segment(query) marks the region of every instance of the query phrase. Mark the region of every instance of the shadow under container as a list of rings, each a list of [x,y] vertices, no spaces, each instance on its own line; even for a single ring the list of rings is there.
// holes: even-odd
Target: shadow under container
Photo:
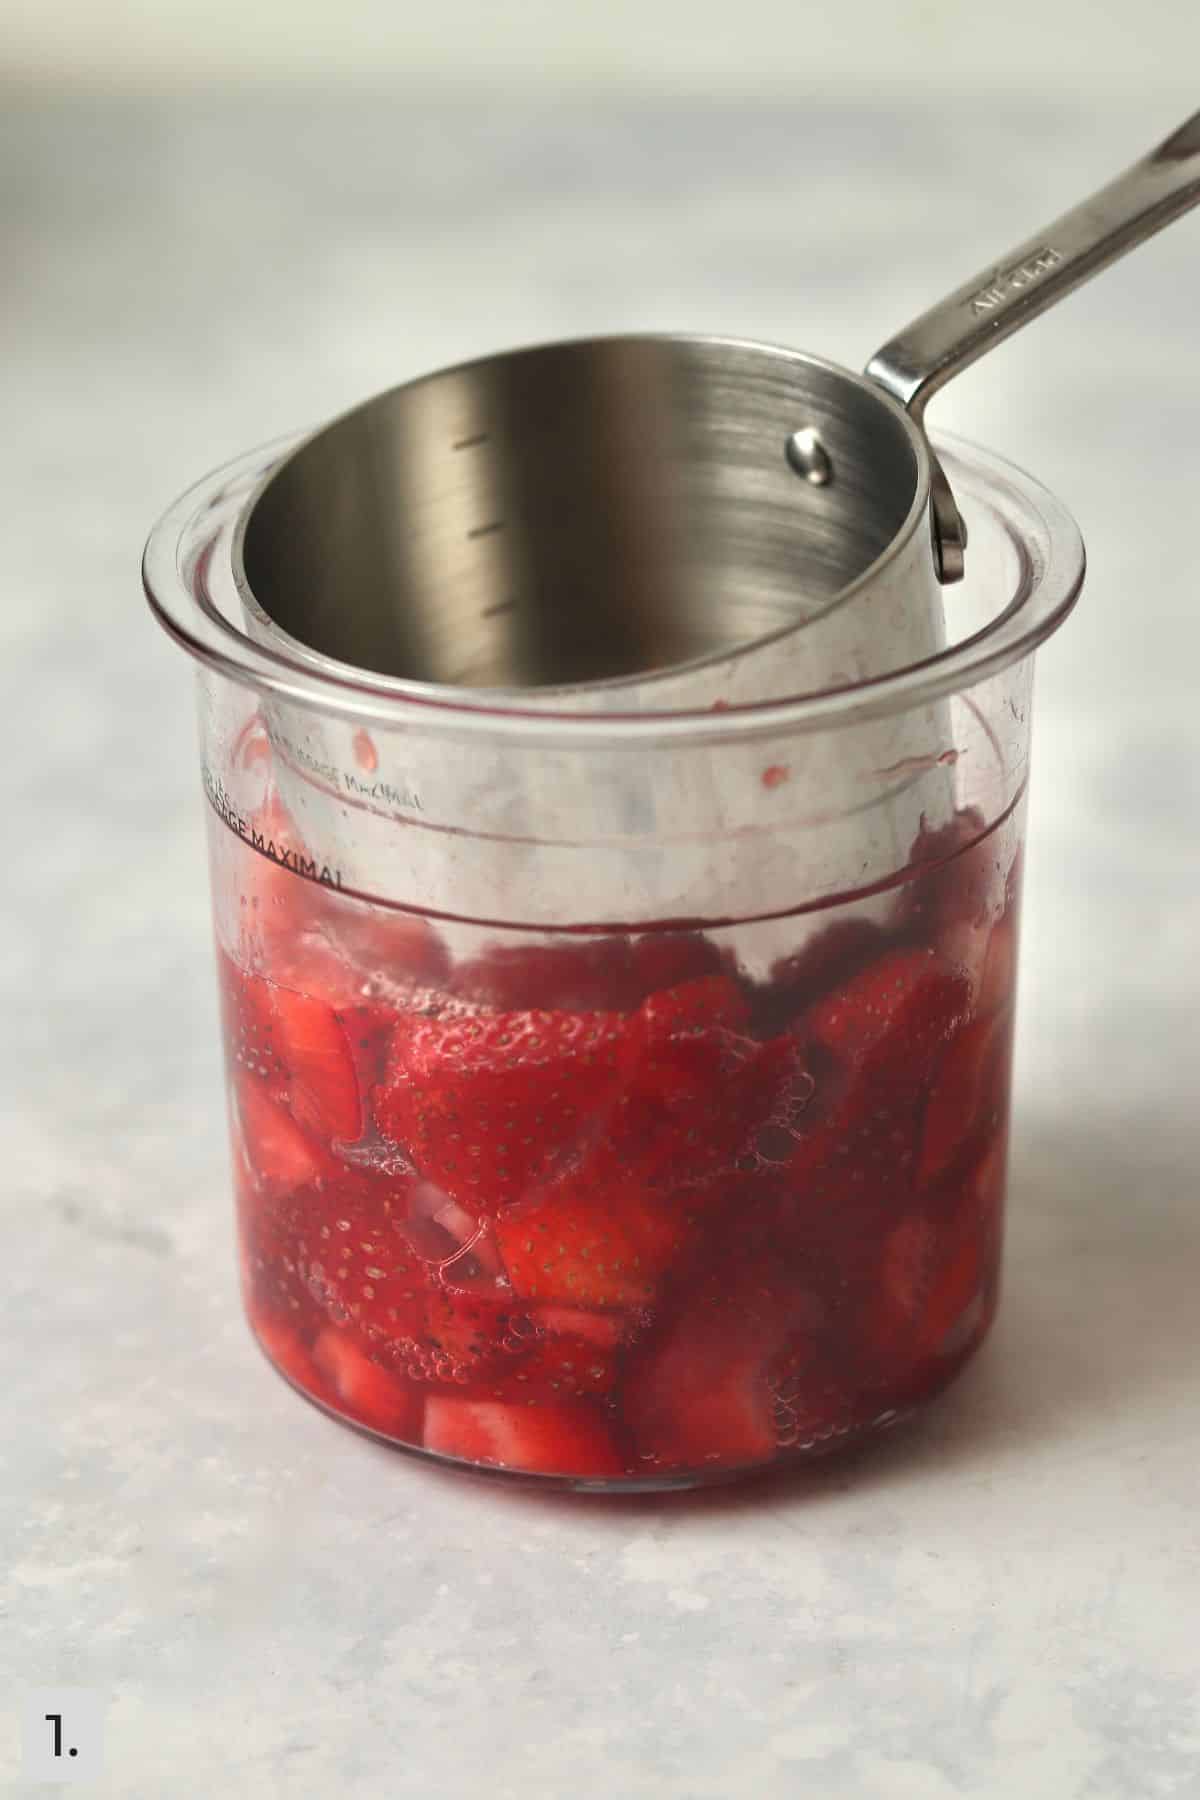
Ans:
[[[245,1309],[261,1348],[295,1388],[332,1414],[400,1447],[458,1466],[601,1491],[685,1487],[810,1458],[883,1432],[942,1390],[984,1340],[998,1301],[1034,649],[1068,613],[1082,583],[1083,550],[1071,519],[1045,490],[987,453],[944,439],[938,446],[971,532],[967,580],[947,597],[948,648],[912,669],[830,692],[763,704],[632,716],[519,705],[464,691],[452,701],[251,640],[242,624],[229,553],[240,510],[282,447],[245,458],[190,491],[157,526],[146,552],[146,588],[159,619],[195,659]]]

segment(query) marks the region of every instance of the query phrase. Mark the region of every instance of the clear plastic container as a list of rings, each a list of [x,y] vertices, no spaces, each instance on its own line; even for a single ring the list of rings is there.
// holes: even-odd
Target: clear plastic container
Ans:
[[[822,1454],[889,1428],[945,1387],[984,1339],[996,1309],[999,1282],[1033,651],[1069,611],[1083,578],[1082,544],[1067,513],[1030,479],[973,447],[938,445],[971,531],[968,580],[947,599],[948,648],[915,668],[820,695],[638,716],[436,697],[251,641],[241,624],[228,553],[237,512],[281,447],[246,458],[191,490],[156,527],[146,552],[146,590],[163,624],[195,657],[245,1307],[260,1346],[293,1386],[332,1414],[400,1446],[465,1467],[602,1490],[689,1486]]]

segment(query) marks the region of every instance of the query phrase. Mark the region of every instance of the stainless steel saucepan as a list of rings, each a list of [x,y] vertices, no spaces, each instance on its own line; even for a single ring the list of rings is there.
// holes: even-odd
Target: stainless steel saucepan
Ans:
[[[808,353],[702,336],[623,337],[555,344],[510,352],[420,378],[370,400],[310,437],[273,470],[246,507],[234,544],[234,570],[251,634],[318,664],[350,664],[429,697],[486,688],[498,704],[643,710],[765,699],[853,683],[921,661],[946,641],[941,586],[960,579],[969,550],[954,495],[924,432],[926,403],[954,374],[1200,199],[1200,113],[1143,160],[964,285],[885,344],[860,376]]]

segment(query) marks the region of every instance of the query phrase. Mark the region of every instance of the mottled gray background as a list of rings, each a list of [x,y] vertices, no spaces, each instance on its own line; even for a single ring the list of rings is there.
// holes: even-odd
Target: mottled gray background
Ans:
[[[108,1794],[131,1797],[344,1795],[902,1800],[1179,1796],[1199,1793],[1198,1606],[1200,752],[1197,495],[1200,490],[1200,216],[1180,225],[953,386],[936,418],[1024,461],[1073,505],[1088,539],[1093,571],[1080,611],[1041,657],[1019,1048],[1019,1102],[1007,1303],[991,1347],[941,1407],[874,1455],[796,1482],[704,1498],[560,1501],[443,1477],[339,1430],[294,1399],[249,1347],[236,1302],[188,668],[144,613],[136,562],[148,523],[185,483],[234,452],[438,362],[540,336],[644,326],[724,330],[800,343],[856,364],[905,318],[1175,123],[1156,100],[903,99],[901,84],[841,102],[810,86],[802,102],[430,91],[112,98],[8,92],[0,113],[5,796],[2,1264],[4,1625],[0,1637],[0,1770],[17,1778],[20,1691],[72,1683],[106,1697]]]

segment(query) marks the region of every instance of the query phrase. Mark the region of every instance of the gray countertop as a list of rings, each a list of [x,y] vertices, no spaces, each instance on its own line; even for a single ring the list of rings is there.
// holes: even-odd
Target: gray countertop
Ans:
[[[427,367],[513,341],[635,326],[718,330],[795,342],[857,364],[905,318],[1171,126],[1148,101],[1099,123],[1084,108],[902,107],[816,97],[795,108],[604,102],[590,109],[424,93],[346,101],[6,104],[0,123],[5,252],[3,314],[6,782],[3,1264],[5,1691],[0,1763],[21,1793],[16,1715],[24,1686],[99,1690],[112,1795],[645,1796],[937,1800],[937,1796],[1183,1796],[1200,1792],[1197,1658],[1200,1287],[1200,725],[1196,494],[1200,475],[1199,218],[1180,224],[955,385],[936,417],[1024,461],[1075,508],[1093,567],[1081,609],[1040,658],[1007,1299],[990,1347],[941,1405],[875,1453],[785,1484],[635,1502],[559,1499],[446,1476],[370,1444],[296,1401],[249,1346],[236,1294],[189,670],[144,613],[135,566],[150,519],[190,480],[237,451]]]

